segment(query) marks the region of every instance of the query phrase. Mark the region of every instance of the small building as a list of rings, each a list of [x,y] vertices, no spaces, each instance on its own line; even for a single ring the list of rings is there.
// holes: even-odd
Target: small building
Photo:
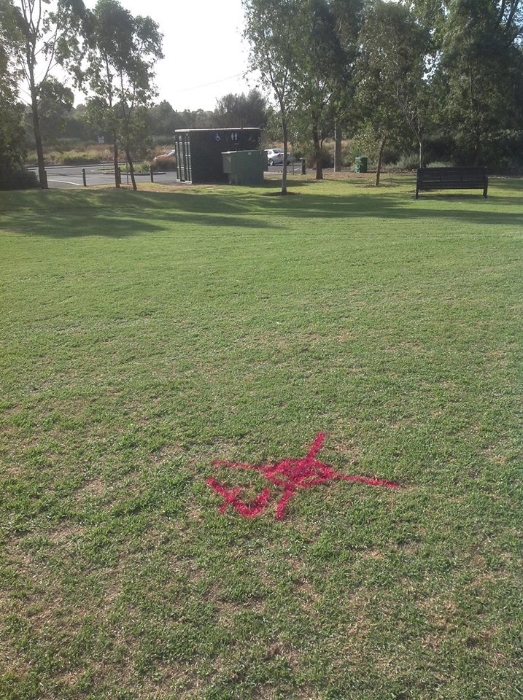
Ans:
[[[229,182],[228,174],[224,172],[222,154],[223,152],[260,150],[261,142],[261,130],[257,128],[222,128],[218,129],[180,129],[175,131],[175,143],[177,166],[177,179],[182,182],[187,181],[196,184]]]

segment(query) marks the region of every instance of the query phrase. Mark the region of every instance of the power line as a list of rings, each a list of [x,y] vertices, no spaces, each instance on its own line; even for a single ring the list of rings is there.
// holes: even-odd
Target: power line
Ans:
[[[242,71],[242,72],[232,76],[224,78],[208,83],[190,87],[175,91],[173,94],[178,94],[208,87],[242,76],[243,76],[252,71]]]

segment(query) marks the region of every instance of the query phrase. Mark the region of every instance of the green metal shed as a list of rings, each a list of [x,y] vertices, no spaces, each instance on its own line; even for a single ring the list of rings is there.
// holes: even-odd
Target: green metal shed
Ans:
[[[223,165],[224,172],[228,175],[230,184],[241,185],[254,185],[263,184],[264,180],[264,172],[267,168],[267,159],[265,151],[257,150],[249,150],[245,151],[231,151],[222,153]]]

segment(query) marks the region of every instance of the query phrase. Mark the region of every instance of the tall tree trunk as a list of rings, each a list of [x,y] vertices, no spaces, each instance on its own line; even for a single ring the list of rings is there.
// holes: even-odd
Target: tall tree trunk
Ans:
[[[136,179],[135,178],[134,166],[132,158],[128,146],[126,146],[125,150],[127,163],[129,164],[129,170],[131,178],[132,185],[133,191],[137,191]]]
[[[48,189],[47,175],[45,169],[43,143],[41,133],[38,106],[37,91],[35,83],[33,67],[29,61],[29,77],[33,126],[38,165],[39,179],[41,189]]]
[[[423,168],[424,167],[423,160],[423,143],[421,139],[419,141],[419,168]]]
[[[39,122],[39,116],[37,111],[37,107],[33,106],[33,124],[35,136],[35,141],[38,164],[39,180],[41,189],[48,189],[48,185],[47,174],[45,169],[44,154]]]
[[[378,187],[380,183],[380,176],[383,154],[384,150],[387,139],[386,133],[382,138],[379,152],[376,175],[375,186]]]
[[[283,137],[284,157],[283,161],[282,178],[281,194],[286,196],[287,192],[287,165],[288,143],[288,128],[286,116],[284,108],[280,105],[281,112],[281,116]]]
[[[334,160],[334,172],[341,172],[342,166],[342,131],[340,127],[338,122],[336,122],[335,127],[335,137]]]
[[[316,124],[313,128],[312,133],[314,147],[315,159],[316,176],[316,180],[323,180],[323,171],[322,160],[321,147],[319,135],[318,130]]]
[[[119,156],[117,143],[116,138],[113,147],[113,162],[114,166],[115,186],[116,188],[120,188],[121,182],[119,167]]]
[[[117,135],[116,131],[113,131],[113,163],[114,167],[115,187],[120,189],[121,181],[119,166],[119,153],[118,148]]]

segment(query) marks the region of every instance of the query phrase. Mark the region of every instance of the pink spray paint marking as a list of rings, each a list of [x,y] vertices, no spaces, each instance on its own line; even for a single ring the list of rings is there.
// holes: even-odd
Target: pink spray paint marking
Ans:
[[[320,432],[315,439],[309,451],[305,457],[296,459],[290,458],[285,459],[273,465],[255,465],[223,461],[214,461],[213,466],[224,466],[240,469],[258,471],[271,483],[283,489],[283,493],[278,502],[276,512],[276,519],[283,519],[286,507],[292,497],[298,489],[305,489],[334,480],[340,480],[390,488],[398,488],[399,484],[389,481],[361,476],[345,475],[335,472],[333,467],[317,460],[316,456],[321,448],[325,438],[325,434]],[[270,501],[271,492],[267,486],[255,499],[245,504],[239,497],[242,489],[238,487],[228,488],[211,477],[205,482],[223,497],[223,502],[219,510],[223,514],[230,505],[243,517],[252,518],[264,511]]]

